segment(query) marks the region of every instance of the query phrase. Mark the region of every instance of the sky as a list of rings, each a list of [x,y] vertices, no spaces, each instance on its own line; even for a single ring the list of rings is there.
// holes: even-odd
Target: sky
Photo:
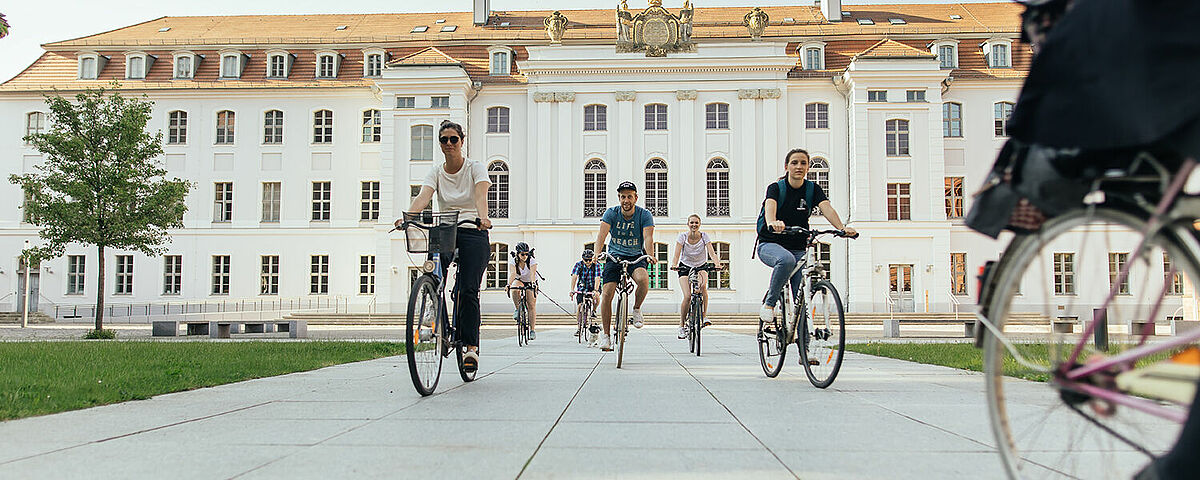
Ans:
[[[239,14],[396,13],[430,11],[472,11],[472,0],[442,0],[434,2],[414,0],[385,2],[377,0],[210,0],[41,0],[37,1],[6,1],[0,8],[11,26],[10,35],[0,40],[0,81],[8,80],[36,60],[42,53],[42,44],[94,34],[165,16],[233,15]],[[498,10],[572,9],[615,8],[619,0],[492,0],[491,9]],[[700,7],[717,6],[762,6],[807,4],[806,0],[694,0],[693,4]],[[843,0],[843,4],[950,3],[966,3],[985,0]],[[664,6],[673,9],[681,7],[684,0],[664,0]],[[645,8],[646,0],[629,0],[629,8]]]

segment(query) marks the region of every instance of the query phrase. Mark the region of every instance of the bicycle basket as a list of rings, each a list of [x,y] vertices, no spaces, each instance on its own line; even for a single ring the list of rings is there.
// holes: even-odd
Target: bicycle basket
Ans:
[[[408,212],[403,213],[404,221],[412,223],[405,228],[406,249],[410,253],[438,253],[444,255],[450,255],[454,253],[459,212],[420,212],[416,213]]]

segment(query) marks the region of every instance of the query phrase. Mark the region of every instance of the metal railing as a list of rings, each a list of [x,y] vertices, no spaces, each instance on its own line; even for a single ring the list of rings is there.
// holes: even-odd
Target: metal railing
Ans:
[[[948,292],[954,312],[954,318],[957,322],[959,320],[959,316],[960,302],[956,297],[953,291]]]

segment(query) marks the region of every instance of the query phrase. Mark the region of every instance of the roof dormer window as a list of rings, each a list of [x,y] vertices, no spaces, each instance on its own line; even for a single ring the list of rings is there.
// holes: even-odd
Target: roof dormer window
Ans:
[[[173,55],[174,62],[173,71],[173,78],[178,79],[190,79],[194,78],[194,73],[200,62],[202,57],[191,52],[178,52]]]
[[[488,49],[490,62],[490,66],[489,71],[490,75],[511,75],[511,66],[514,59],[513,50],[505,46],[493,46]]]
[[[936,55],[941,69],[953,69],[958,68],[958,41],[951,39],[943,39],[930,44],[931,53]]]
[[[316,78],[332,79],[337,77],[341,56],[335,52],[317,52]]]
[[[364,60],[363,62],[364,66],[363,75],[366,77],[378,77],[382,76],[383,66],[386,60],[386,53],[383,49],[374,48],[363,50]]]
[[[825,46],[825,42],[811,41],[803,44],[798,48],[802,61],[802,70],[820,70],[824,69],[824,60],[825,56],[824,52]]]
[[[149,71],[152,64],[156,57],[140,52],[135,52],[126,54],[126,64],[125,77],[128,79],[145,79]]]
[[[220,78],[231,79],[240,78],[248,62],[249,56],[236,52],[221,52]]]
[[[78,79],[84,79],[93,80],[98,78],[98,74],[103,68],[108,58],[95,53],[85,53],[78,56]]]
[[[992,68],[1011,68],[1012,64],[1011,59],[1011,40],[1005,39],[992,39],[981,45],[989,67]]]
[[[276,50],[267,52],[267,78],[283,79],[288,77],[295,56],[285,51]]]

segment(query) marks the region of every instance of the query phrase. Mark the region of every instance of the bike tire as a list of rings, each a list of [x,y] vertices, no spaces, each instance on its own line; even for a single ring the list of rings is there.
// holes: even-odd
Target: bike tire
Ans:
[[[698,298],[692,300],[690,316],[690,327],[692,331],[692,337],[693,351],[697,357],[701,355],[701,343],[702,317],[701,315],[702,303]]]
[[[584,333],[587,316],[587,312],[584,304],[577,304],[577,336],[576,336],[578,343],[582,344],[585,333]]]
[[[845,322],[843,305],[836,289],[828,280],[822,280],[813,285],[811,298],[806,304],[806,314],[802,316],[798,332],[801,362],[810,381],[815,387],[823,389],[831,385],[839,372],[843,361],[845,342]],[[817,359],[817,364],[813,364],[812,359]]]
[[[443,357],[440,351],[440,343],[447,340],[442,338],[447,330],[441,314],[441,300],[438,295],[438,283],[434,275],[426,274],[417,279],[410,294],[407,312],[405,345],[407,361],[411,379],[416,390],[422,396],[431,395],[435,390],[440,378]],[[431,330],[425,339],[421,337],[421,319],[433,325]]]
[[[528,345],[526,314],[527,316],[526,309],[522,298],[522,302],[517,307],[517,338],[519,347]]]
[[[775,378],[780,372],[786,357],[788,340],[784,319],[790,313],[791,305],[790,295],[785,285],[780,299],[779,308],[776,308],[775,313],[770,322],[765,322],[760,316],[757,336],[760,365],[768,378]]]
[[[616,331],[614,336],[616,341],[617,359],[617,369],[622,368],[623,362],[623,356],[626,340],[628,317],[628,299],[626,295],[622,294],[619,298],[617,312]]]

